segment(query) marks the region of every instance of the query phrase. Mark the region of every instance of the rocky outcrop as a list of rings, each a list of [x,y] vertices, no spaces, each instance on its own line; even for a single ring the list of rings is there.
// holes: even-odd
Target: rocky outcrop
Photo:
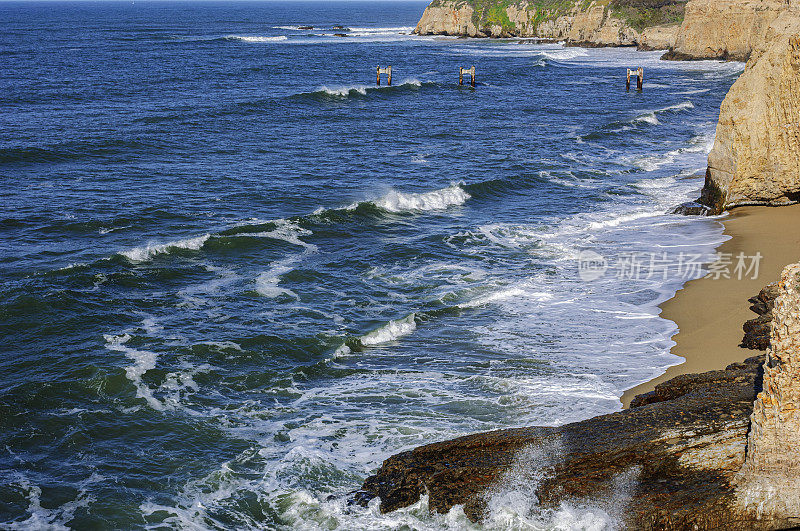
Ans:
[[[544,514],[563,507],[588,506],[616,515],[618,527],[637,529],[785,529],[800,526],[800,455],[796,447],[800,424],[800,263],[785,268],[780,284],[767,286],[752,302],[755,310],[766,314],[772,307],[772,345],[767,354],[728,366],[725,370],[679,376],[634,399],[628,410],[558,427],[537,427],[501,430],[423,446],[387,459],[376,474],[367,479],[353,501],[363,504],[378,496],[382,513],[413,504],[426,494],[430,510],[445,513],[460,505],[471,521],[490,520],[496,512],[502,514],[508,501],[529,503],[529,513]]]
[[[717,212],[740,205],[781,205],[797,202],[800,198],[800,82],[800,11],[791,8],[774,20],[767,30],[761,44],[755,46],[744,72],[734,84],[722,103],[714,146],[709,156],[706,180],[701,201]]]
[[[639,48],[643,50],[661,50],[674,48],[680,28],[676,23],[672,25],[665,25],[649,27],[644,29],[639,36],[638,41]]]
[[[770,345],[771,325],[773,317],[772,312],[775,300],[780,292],[780,288],[777,282],[767,286],[760,291],[758,295],[748,300],[753,304],[750,308],[759,317],[746,321],[743,326],[744,336],[740,347],[756,350],[766,350]]]
[[[741,473],[738,493],[743,504],[765,518],[788,515],[800,515],[800,454],[797,447],[800,430],[800,264],[794,264],[784,269],[773,311],[771,344],[764,367],[763,389],[758,395],[752,416],[745,465]]]
[[[769,25],[787,8],[787,0],[691,0],[686,6],[684,18],[672,49],[665,57],[671,59],[726,59],[746,61],[754,47],[761,43]]]
[[[499,1],[485,5],[475,0],[434,0],[425,10],[414,32],[421,35],[447,35],[477,37],[529,37],[567,41],[572,44],[590,46],[640,46],[647,49],[666,49],[673,46],[679,29],[678,24],[657,25],[636,29],[616,12],[607,0],[577,1],[555,4],[549,9],[525,0],[506,2]],[[666,4],[679,14],[683,9],[683,3],[667,0]]]
[[[388,458],[374,476],[367,479],[357,498],[362,504],[379,495],[383,513],[413,504],[426,493],[430,509],[443,513],[460,504],[472,521],[490,517],[505,488],[515,488],[510,473],[536,483],[529,496],[531,505],[545,511],[576,500],[611,498],[622,480],[626,483],[625,490],[633,502],[617,509],[623,527],[672,529],[711,528],[742,529],[773,528],[778,524],[769,520],[758,522],[737,510],[734,478],[744,462],[749,418],[760,382],[759,371],[763,356],[710,373],[678,376],[635,401],[629,410],[555,428],[523,428],[484,433],[425,446]]]

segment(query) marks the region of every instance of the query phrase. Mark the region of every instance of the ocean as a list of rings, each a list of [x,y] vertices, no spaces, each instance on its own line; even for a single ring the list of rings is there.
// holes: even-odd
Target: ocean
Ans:
[[[658,306],[701,269],[680,275],[625,268],[634,256],[677,260],[686,254],[707,262],[724,237],[718,219],[668,214],[675,205],[697,197],[722,98],[743,67],[741,63],[659,61],[660,52],[573,48],[515,40],[474,40],[410,35],[426,4],[418,2],[89,2],[0,2],[0,527],[6,529],[246,529],[446,529],[467,526],[463,513],[429,516],[424,502],[392,514],[348,504],[348,495],[390,455],[412,447],[483,430],[530,425],[558,425],[621,409],[621,393],[682,361],[669,352],[675,324],[660,318]],[[535,500],[506,495],[492,527],[614,526],[612,517],[587,505],[551,514],[536,510]],[[643,66],[645,90],[625,92],[625,68]],[[476,66],[477,87],[458,86],[458,68]],[[376,66],[393,67],[393,85],[375,86]],[[586,274],[580,263],[587,255],[602,266]]]

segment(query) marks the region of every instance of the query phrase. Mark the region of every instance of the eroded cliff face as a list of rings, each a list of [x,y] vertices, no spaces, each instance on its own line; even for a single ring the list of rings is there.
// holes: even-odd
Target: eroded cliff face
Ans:
[[[686,6],[684,18],[676,38],[673,50],[665,57],[671,59],[712,59],[717,58],[744,61],[748,59],[754,47],[762,43],[768,27],[788,6],[787,0],[691,0]]]
[[[717,212],[736,206],[752,204],[781,205],[800,201],[800,12],[792,8],[777,17],[767,29],[761,43],[755,46],[744,72],[734,84],[722,103],[714,146],[708,157],[708,168],[702,201]]]
[[[666,49],[673,46],[679,29],[677,24],[650,26],[639,32],[623,19],[616,16],[608,0],[580,1],[576,0],[571,6],[548,9],[524,0],[513,2],[499,2],[487,8],[478,8],[474,2],[462,0],[435,0],[426,9],[415,30],[416,35],[446,35],[476,37],[530,37],[559,40],[589,46],[640,46],[650,49]]]
[[[790,515],[800,516],[800,453],[797,448],[800,431],[800,264],[794,264],[784,269],[773,309],[771,346],[768,350],[764,367],[763,390],[757,395],[752,416],[745,465],[742,471],[738,493],[743,505],[761,516]]]

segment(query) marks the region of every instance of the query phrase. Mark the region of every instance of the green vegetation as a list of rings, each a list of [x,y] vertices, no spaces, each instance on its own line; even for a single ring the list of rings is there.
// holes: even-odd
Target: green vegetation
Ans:
[[[506,9],[509,5],[505,2],[502,2],[489,6],[483,18],[489,25],[500,25],[503,29],[507,31],[515,28],[515,24],[509,19]]]
[[[611,0],[610,6],[612,11],[612,15],[622,20],[635,29],[641,31],[648,27],[667,24],[681,23],[683,19],[686,0]]]
[[[507,7],[514,5],[521,9],[525,7],[535,13],[533,17],[533,28],[546,21],[555,19],[570,12],[576,6],[584,10],[592,4],[592,0],[520,0],[433,0],[430,5],[436,7],[447,5],[457,9],[466,4],[474,9],[472,17],[475,26],[482,29],[497,25],[505,32],[512,33],[517,29],[514,23],[508,18]],[[684,8],[687,0],[596,0],[593,4],[609,6],[612,16],[620,19],[638,31],[657,25],[679,23],[683,20]]]

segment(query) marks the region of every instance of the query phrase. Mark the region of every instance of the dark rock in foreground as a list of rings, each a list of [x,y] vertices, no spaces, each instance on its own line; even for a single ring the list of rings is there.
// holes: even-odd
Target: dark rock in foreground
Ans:
[[[673,214],[706,216],[710,214],[711,208],[698,202],[692,201],[683,203],[675,208],[670,212]]]
[[[774,307],[775,300],[780,291],[777,283],[773,283],[762,289],[758,295],[748,300],[753,305],[749,308],[760,317],[746,321],[743,326],[744,336],[740,347],[756,350],[766,350],[770,345],[770,338],[771,324],[773,317],[772,311]]]
[[[756,394],[760,389],[762,355],[717,371],[700,374],[681,375],[636,398],[628,410],[558,427],[531,427],[482,433],[420,447],[388,458],[375,475],[368,478],[354,500],[363,505],[378,495],[382,513],[414,504],[426,493],[431,510],[443,513],[462,503],[468,517],[477,522],[490,512],[492,492],[502,489],[512,475],[536,487],[530,502],[544,509],[558,507],[562,501],[607,499],[619,490],[620,478],[625,480],[628,499],[618,514],[622,525],[648,529],[773,529],[791,526],[791,521],[755,520],[755,516],[743,513],[736,502],[734,478],[744,462],[749,420]]]

